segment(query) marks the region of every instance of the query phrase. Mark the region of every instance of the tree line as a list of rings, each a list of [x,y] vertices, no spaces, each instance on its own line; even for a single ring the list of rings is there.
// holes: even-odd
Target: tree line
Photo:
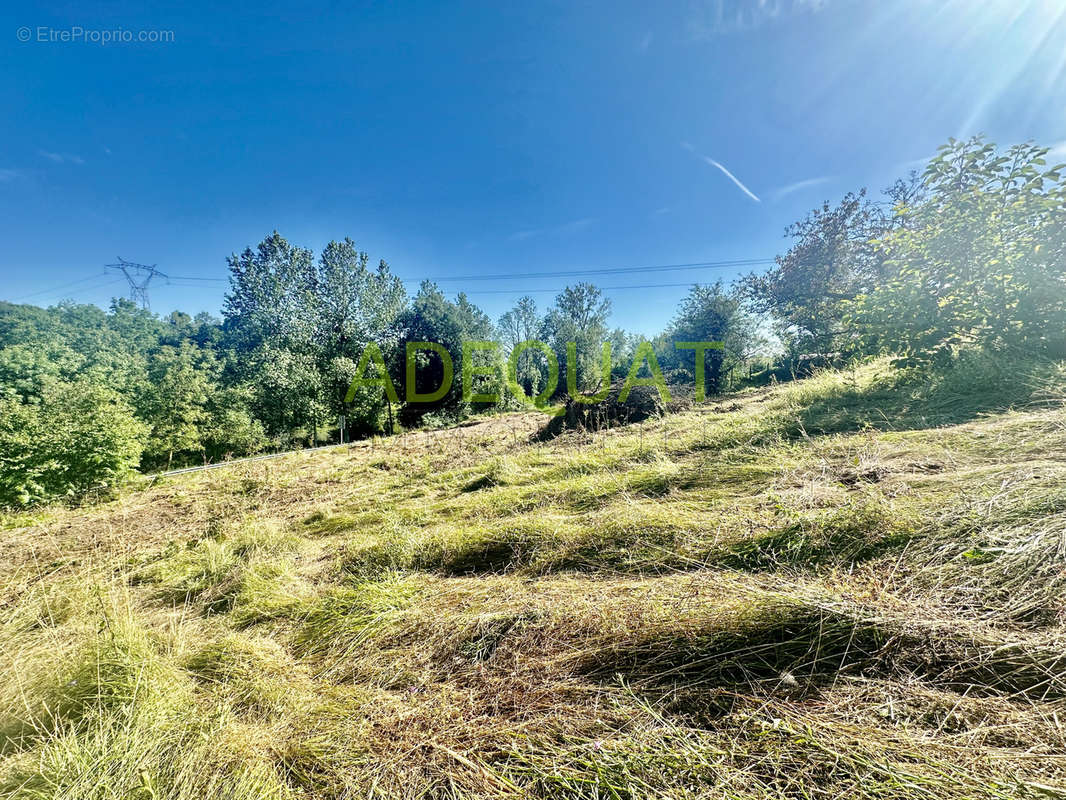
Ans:
[[[815,210],[786,230],[791,245],[771,269],[733,282],[692,286],[665,330],[649,342],[610,324],[611,302],[589,282],[568,286],[546,310],[525,296],[495,322],[461,292],[450,300],[435,284],[425,281],[411,297],[385,260],[376,264],[349,239],[331,242],[317,255],[275,233],[228,259],[231,280],[220,318],[176,312],[162,318],[119,298],[106,309],[66,302],[47,309],[0,302],[0,505],[17,506],[112,489],[136,471],[149,471],[456,421],[472,413],[523,407],[522,397],[544,396],[548,402],[574,392],[593,395],[628,375],[635,355],[655,362],[670,383],[693,383],[702,372],[701,395],[713,396],[760,377],[788,378],[814,364],[892,353],[903,367],[938,368],[964,347],[1066,356],[1066,194],[1060,165],[1047,165],[1048,149],[1025,143],[1003,151],[979,138],[945,144],[923,173],[897,182],[875,201],[863,190]],[[719,341],[722,347],[698,352],[676,344]],[[463,359],[463,344],[492,343]]]

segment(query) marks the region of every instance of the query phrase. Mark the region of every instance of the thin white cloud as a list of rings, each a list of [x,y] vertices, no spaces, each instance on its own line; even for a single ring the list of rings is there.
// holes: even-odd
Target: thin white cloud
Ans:
[[[750,198],[757,203],[761,203],[760,198],[756,195],[728,169],[721,163],[710,157],[697,152],[691,144],[686,141],[682,141],[681,146],[685,149],[695,154],[707,164],[716,168],[724,174],[740,189]]]
[[[508,237],[510,241],[524,241],[544,235],[564,235],[573,234],[586,229],[595,223],[595,218],[579,218],[554,227],[546,228],[534,228],[517,231]]]
[[[656,209],[653,213],[654,216],[659,216],[664,215],[670,213],[672,209],[669,207],[663,207]]]
[[[69,154],[45,151],[46,150],[38,150],[39,155],[58,164],[66,163],[81,164],[85,163],[83,158],[75,154]]]
[[[935,154],[920,158],[914,159],[896,164],[894,168],[909,172],[913,170],[921,171],[936,157]]]
[[[767,24],[778,23],[802,14],[816,13],[823,10],[831,0],[692,0],[685,23],[689,34],[694,40],[707,40],[722,35],[752,30]]]
[[[637,46],[637,51],[641,53],[647,52],[651,46],[654,39],[654,35],[652,31],[647,31],[643,36]]]
[[[571,221],[560,226],[557,230],[560,233],[566,234],[575,233],[590,227],[595,221],[593,218],[583,218]]]
[[[0,183],[8,182],[16,179],[22,176],[24,174],[21,170],[9,168],[0,168]]]
[[[1057,159],[1066,159],[1066,140],[1064,140],[1052,145],[1047,156],[1050,158]]]
[[[757,196],[728,169],[721,163],[707,156],[701,156],[706,163],[717,168],[724,174],[740,189],[755,202],[761,202],[760,198]]]
[[[832,176],[820,176],[799,181],[777,188],[771,192],[772,199],[776,202],[791,194],[832,181]]]

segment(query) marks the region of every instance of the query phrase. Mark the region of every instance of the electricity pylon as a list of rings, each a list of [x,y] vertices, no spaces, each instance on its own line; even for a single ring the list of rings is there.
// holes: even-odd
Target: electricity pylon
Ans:
[[[165,274],[158,270],[155,265],[145,265],[126,261],[118,256],[119,263],[106,265],[109,268],[120,270],[128,280],[130,287],[130,299],[135,303],[139,303],[143,309],[150,309],[148,293],[148,286],[152,279],[157,276],[168,278]]]

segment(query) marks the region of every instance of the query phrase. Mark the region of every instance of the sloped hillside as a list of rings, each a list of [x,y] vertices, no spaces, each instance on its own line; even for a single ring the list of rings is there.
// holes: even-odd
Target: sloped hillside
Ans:
[[[1060,365],[964,363],[933,381],[878,363],[733,397],[641,424],[535,442],[542,414],[500,416],[472,425],[176,477],[144,485],[107,504],[6,517],[0,564],[0,796],[27,798],[927,798],[1066,796],[1066,370]]]

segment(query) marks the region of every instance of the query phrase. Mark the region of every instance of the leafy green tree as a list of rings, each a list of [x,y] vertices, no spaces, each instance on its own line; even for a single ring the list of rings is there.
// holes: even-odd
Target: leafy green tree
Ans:
[[[795,242],[785,255],[777,257],[777,265],[766,273],[748,276],[742,283],[744,293],[756,312],[771,315],[779,324],[781,338],[791,357],[806,353],[824,354],[853,348],[851,337],[845,329],[843,305],[878,281],[883,270],[884,254],[875,242],[890,224],[882,210],[867,200],[864,189],[857,194],[848,194],[835,208],[826,203],[785,231]]]
[[[609,341],[609,330],[607,324],[611,308],[611,301],[604,297],[601,291],[590,283],[580,283],[566,289],[556,297],[555,305],[548,312],[542,325],[542,337],[554,350],[558,359],[561,375],[559,392],[565,391],[567,386],[566,376],[572,371],[576,377],[576,386],[580,392],[594,391],[603,388],[602,351],[604,342]],[[574,364],[570,363],[570,352],[574,354]]]
[[[471,409],[463,397],[462,382],[463,345],[468,342],[494,340],[495,330],[489,317],[460,293],[454,303],[446,299],[434,283],[423,282],[410,307],[400,315],[397,325],[400,332],[397,349],[390,360],[393,380],[402,399],[416,393],[429,396],[437,393],[444,383],[450,360],[452,377],[451,384],[445,393],[433,401],[405,403],[401,418],[405,425],[417,424],[429,413],[457,419]],[[497,359],[495,367],[497,374],[495,378],[476,376],[472,388],[472,394],[501,393],[503,386],[503,363]],[[412,350],[415,366],[413,383],[409,383],[406,364],[408,344],[413,346],[425,342],[442,345],[447,357],[432,349]]]
[[[52,337],[48,337],[39,342],[14,344],[0,349],[0,393],[12,395],[24,402],[36,402],[49,387],[61,382],[73,380],[86,360],[82,356]]]
[[[537,340],[541,333],[543,321],[537,311],[536,303],[532,297],[524,296],[517,301],[515,306],[500,317],[497,324],[497,332],[507,358],[515,349],[520,343]],[[527,396],[535,397],[548,380],[546,358],[535,349],[531,347],[520,354],[515,365],[515,378]]]
[[[941,148],[924,173],[925,196],[920,203],[896,205],[897,226],[877,242],[886,268],[884,278],[845,306],[851,322],[858,328],[865,349],[898,352],[913,360],[948,359],[960,346],[973,345],[994,349],[1066,354],[1066,185],[1063,181],[1064,165],[1046,166],[1047,149],[1031,144],[1016,145],[1003,152],[978,137],[964,142],[953,140]]]
[[[139,462],[148,428],[134,417],[133,409],[113,390],[82,380],[74,383],[49,386],[39,405],[29,406],[11,398],[0,400],[0,454],[0,503],[7,505],[26,505],[64,497],[77,498],[92,490],[111,491],[130,477]]]
[[[381,392],[358,390],[350,403],[345,398],[354,378],[358,359],[368,343],[375,342],[387,352],[395,351],[399,338],[396,322],[408,299],[402,282],[382,259],[374,269],[369,268],[369,254],[357,250],[353,241],[347,238],[340,242],[332,241],[324,249],[319,259],[314,290],[315,316],[314,343],[318,368],[323,378],[325,414],[333,416],[345,415],[351,430],[367,433],[378,428],[385,402]]]
[[[0,396],[0,506],[11,507],[24,506],[42,498],[45,492],[38,480],[38,467],[34,460],[35,444],[40,436],[41,424],[39,411],[35,406],[22,402],[13,395]]]
[[[257,390],[256,413],[265,423],[269,432],[287,438],[292,431],[303,426],[317,427],[316,414],[324,387],[315,363],[317,354],[314,344],[316,306],[315,301],[316,273],[312,251],[292,245],[276,231],[253,250],[249,248],[228,258],[231,288],[226,296],[223,311],[230,346],[234,352],[234,381],[253,385]]]
[[[283,438],[306,429],[314,442],[343,415],[355,431],[375,430],[384,402],[372,392],[360,391],[349,401],[345,400],[361,353],[370,341],[391,349],[399,341],[395,321],[407,302],[403,285],[383,260],[372,270],[366,253],[358,251],[351,239],[329,242],[316,263],[310,250],[292,246],[276,232],[256,248],[230,258],[231,284],[224,311],[238,380],[257,387],[256,412],[270,432]]]
[[[623,328],[615,328],[608,334],[608,340],[611,345],[612,371],[612,380],[623,379],[627,376],[639,346],[645,340],[640,335],[628,333]]]
[[[81,495],[93,488],[113,489],[129,478],[137,468],[147,435],[147,427],[137,419],[130,404],[111,389],[87,382],[79,382],[53,390],[47,395],[40,411],[44,427],[37,447],[44,465],[41,481],[49,494]]]
[[[183,341],[179,347],[163,346],[151,355],[149,366],[149,387],[142,402],[142,417],[151,423],[151,430],[144,456],[148,465],[171,468],[176,453],[186,461],[203,456],[205,449],[203,432],[209,420],[209,404],[217,388],[217,365],[210,351],[201,351],[188,341]]]
[[[739,292],[727,290],[719,281],[710,285],[694,285],[682,303],[659,348],[660,360],[664,366],[674,369],[687,380],[696,381],[696,365],[694,358],[703,358],[703,396],[714,395],[730,388],[740,368],[753,354],[759,343],[758,328],[755,320],[745,309]],[[721,343],[721,349],[678,348],[677,343],[712,343]]]
[[[208,406],[208,419],[200,432],[204,461],[217,462],[228,458],[254,455],[267,447],[269,441],[262,422],[254,417],[251,410],[254,399],[254,391],[248,386],[230,386],[219,389],[211,397]]]

